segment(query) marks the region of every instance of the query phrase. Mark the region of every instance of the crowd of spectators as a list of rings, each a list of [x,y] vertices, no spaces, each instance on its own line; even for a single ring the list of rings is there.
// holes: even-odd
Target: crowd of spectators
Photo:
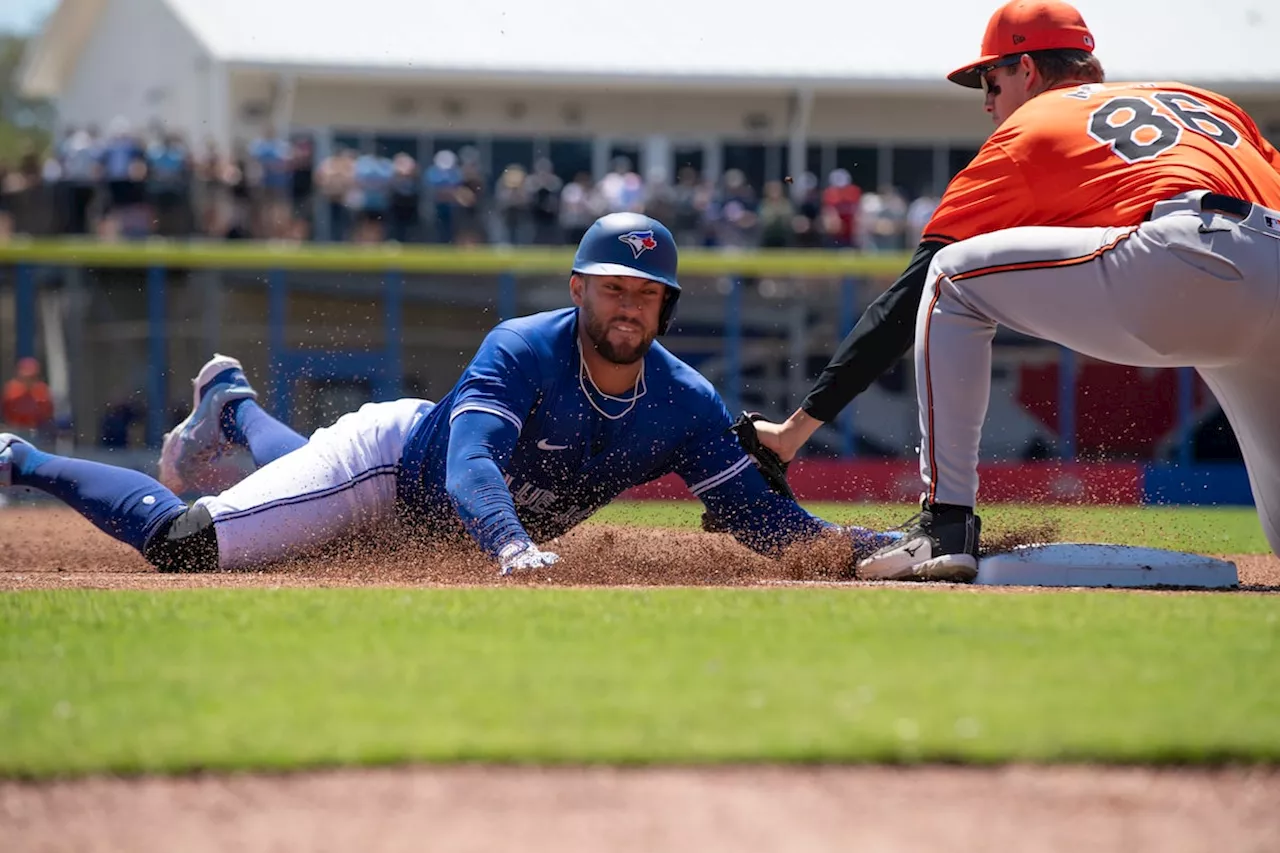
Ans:
[[[475,147],[436,151],[425,163],[402,151],[386,156],[340,148],[318,162],[310,139],[266,136],[227,153],[210,144],[196,149],[179,135],[161,132],[140,134],[121,120],[102,131],[93,127],[69,129],[45,155],[32,152],[13,165],[0,163],[0,238],[6,233],[91,235],[107,239],[151,237],[376,242],[533,245],[573,244],[596,217],[614,211],[643,211],[668,224],[683,245],[731,247],[821,247],[893,252],[914,246],[938,200],[928,195],[909,199],[897,186],[860,187],[839,167],[823,177],[810,173],[756,187],[739,168],[709,177],[686,165],[673,176],[659,168],[640,175],[627,157],[618,157],[604,176],[558,174],[556,164],[544,158],[530,165],[508,163],[495,175],[486,174]]]

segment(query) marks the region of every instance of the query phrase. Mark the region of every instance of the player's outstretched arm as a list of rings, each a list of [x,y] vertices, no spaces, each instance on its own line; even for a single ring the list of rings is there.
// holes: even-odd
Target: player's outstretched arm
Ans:
[[[772,491],[749,457],[743,456],[744,463],[738,472],[730,473],[733,469],[726,469],[726,478],[718,482],[686,482],[694,494],[700,499],[715,522],[716,529],[729,533],[743,545],[766,556],[777,557],[790,545],[811,540],[827,532],[834,532],[835,526],[807,512],[793,500]]]
[[[926,240],[919,245],[908,266],[898,279],[867,308],[853,329],[843,340],[802,404],[787,420],[780,424],[757,420],[756,427],[762,443],[786,461],[790,461],[808,440],[824,423],[834,420],[849,402],[897,362],[913,346],[916,318],[930,264],[934,256],[946,243],[942,241]]]
[[[869,306],[851,332],[847,335],[798,410],[782,424],[756,423],[763,442],[787,462],[821,425],[834,420],[847,404],[906,354],[913,344],[920,305],[933,257],[947,245],[981,233],[1018,224],[1034,224],[1036,197],[1017,162],[995,135],[982,148],[972,162],[954,178],[948,186],[908,266],[893,285]]]
[[[861,527],[842,527],[823,520],[804,510],[789,494],[785,487],[772,487],[731,430],[727,412],[722,409],[720,415],[699,441],[693,443],[676,466],[676,472],[703,503],[713,530],[729,533],[746,547],[769,557],[779,557],[787,547],[826,535],[847,535],[853,539],[855,555],[868,553],[883,544],[878,533]]]
[[[470,409],[456,416],[451,423],[446,466],[446,491],[465,528],[487,554],[499,561],[503,574],[551,565],[559,559],[558,555],[538,549],[519,520],[513,499],[502,472],[501,465],[509,460],[519,435],[516,426],[499,415]]]
[[[459,383],[452,407],[446,465],[446,490],[466,529],[485,552],[499,560],[503,574],[550,565],[558,560],[558,555],[538,549],[519,521],[503,472],[510,460],[524,423],[539,393],[541,372],[540,358],[523,334],[502,324],[487,335]]]
[[[852,549],[853,564],[901,536],[897,533],[885,533],[854,525],[836,525],[808,513],[795,500],[771,490],[753,462],[737,476],[698,494],[718,531],[727,532],[743,545],[765,556],[777,558],[790,546],[813,541],[821,537],[847,537]]]

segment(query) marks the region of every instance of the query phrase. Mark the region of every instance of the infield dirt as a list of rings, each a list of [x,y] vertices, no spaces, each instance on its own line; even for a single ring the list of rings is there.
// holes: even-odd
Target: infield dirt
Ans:
[[[133,550],[98,531],[74,512],[60,508],[18,508],[0,511],[5,533],[0,539],[0,590],[73,587],[135,589],[167,589],[192,587],[525,585],[596,586],[744,586],[799,582],[866,583],[851,580],[847,569],[852,555],[847,545],[831,543],[796,550],[778,562],[756,555],[723,534],[609,525],[584,525],[553,544],[562,559],[551,571],[517,578],[498,577],[493,564],[476,553],[450,549],[443,551],[412,544],[366,543],[258,571],[160,575]],[[1237,562],[1241,584],[1239,592],[1280,592],[1280,560],[1271,555],[1218,555]],[[1052,529],[995,530],[987,545],[995,551],[1017,542],[1052,541]],[[907,584],[911,588],[990,593],[994,588]]]

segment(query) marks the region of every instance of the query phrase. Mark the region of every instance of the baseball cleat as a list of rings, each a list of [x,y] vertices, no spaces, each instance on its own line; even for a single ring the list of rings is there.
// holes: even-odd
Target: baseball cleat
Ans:
[[[159,480],[175,493],[181,491],[196,478],[201,468],[217,460],[230,445],[222,433],[221,414],[225,405],[239,399],[257,399],[257,392],[250,386],[238,359],[216,354],[201,369],[193,381],[193,408],[189,415],[164,437],[159,464]]]
[[[980,518],[971,512],[955,510],[937,514],[926,508],[908,523],[901,539],[881,549],[857,564],[857,578],[862,579],[883,580],[972,582],[978,574],[978,547],[981,525]]]
[[[31,443],[11,433],[0,433],[0,488],[12,486],[12,467],[13,463],[11,446],[15,444],[24,444],[32,447]]]

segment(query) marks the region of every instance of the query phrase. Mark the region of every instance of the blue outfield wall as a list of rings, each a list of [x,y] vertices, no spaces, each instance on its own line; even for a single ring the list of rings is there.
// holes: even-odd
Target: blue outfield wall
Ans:
[[[1246,469],[1241,463],[1206,463],[1190,465],[1163,463],[1152,463],[1144,466],[1142,490],[1144,504],[1241,505],[1253,506],[1254,502]]]

